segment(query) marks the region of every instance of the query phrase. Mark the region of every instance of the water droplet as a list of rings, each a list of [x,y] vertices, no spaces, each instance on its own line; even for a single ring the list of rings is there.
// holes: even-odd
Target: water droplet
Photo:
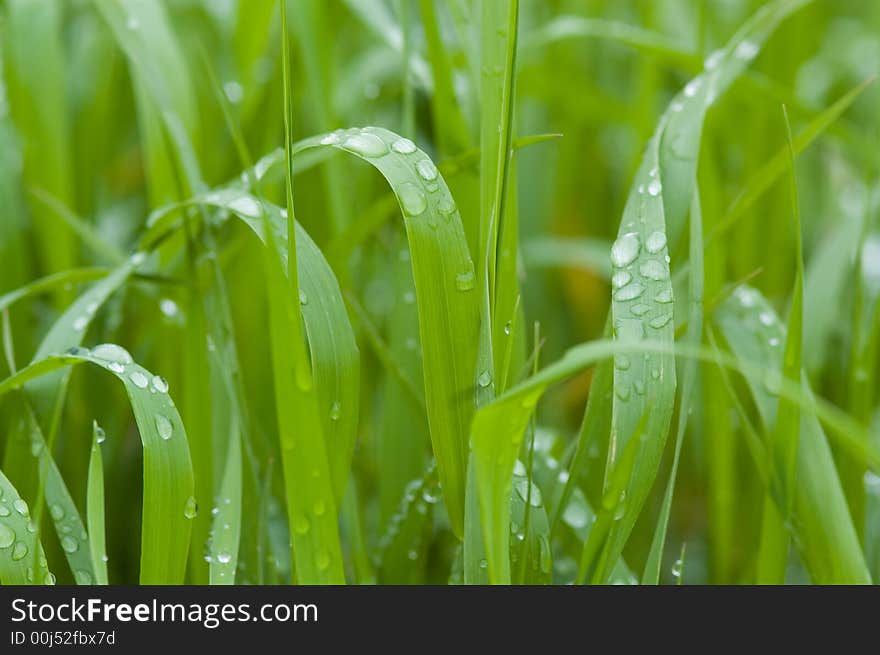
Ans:
[[[80,316],[74,320],[72,325],[73,329],[77,331],[81,331],[85,329],[88,324],[89,318],[85,316]]]
[[[702,84],[702,79],[698,77],[692,80],[685,86],[684,91],[684,95],[687,97],[692,97],[696,95],[700,88]]]
[[[542,495],[540,489],[534,483],[530,483],[527,478],[520,478],[515,484],[517,492],[523,501],[529,501],[530,505],[534,507],[540,507],[542,503]]]
[[[665,280],[668,276],[668,272],[664,264],[656,260],[646,260],[641,263],[639,270],[641,275],[649,279],[657,281]]]
[[[488,563],[486,559],[481,559],[479,562],[479,568],[482,569],[487,569],[488,565]]]
[[[630,367],[630,360],[625,354],[619,354],[614,356],[614,360],[615,368],[622,370],[628,370]]]
[[[424,180],[429,182],[435,180],[438,176],[438,171],[433,162],[429,159],[423,159],[416,163],[416,169],[420,177]]]
[[[115,373],[120,374],[124,373],[125,369],[124,365],[120,363],[115,361],[108,362],[108,367],[111,371]]]
[[[192,519],[196,517],[198,513],[198,507],[196,499],[192,496],[189,496],[185,503],[184,510],[184,514],[185,518]]]
[[[622,401],[627,401],[630,397],[630,389],[628,385],[625,384],[615,385],[615,395]]]
[[[143,389],[147,387],[149,381],[145,374],[138,370],[132,372],[129,376],[129,378],[134,385],[139,388]]]
[[[780,372],[775,370],[772,370],[767,372],[764,378],[764,385],[767,392],[772,395],[778,395],[780,389],[782,384],[782,378]]]
[[[752,307],[756,304],[758,295],[754,290],[743,287],[737,289],[736,295],[742,306],[748,308]]]
[[[683,564],[681,559],[677,559],[673,564],[671,568],[671,572],[673,577],[677,579],[681,577],[682,573]]]
[[[299,294],[298,292],[300,304],[304,306],[308,304],[309,300],[307,295],[305,291],[303,289],[299,289]]]
[[[615,509],[614,520],[616,521],[622,519],[625,513],[626,507],[626,492],[624,489],[621,493]]]
[[[50,505],[50,514],[53,520],[58,521],[63,518],[65,513],[63,507],[59,504],[55,503],[55,504]]]
[[[544,535],[539,535],[539,564],[540,568],[543,573],[550,573],[552,565],[552,552],[548,538]]]
[[[614,295],[614,300],[622,302],[632,300],[641,296],[645,290],[645,286],[638,282],[633,282],[619,289]]]
[[[622,270],[614,273],[612,277],[612,286],[614,289],[618,289],[628,284],[632,279],[632,275],[628,271]]]
[[[704,61],[704,66],[706,70],[712,70],[716,68],[720,63],[724,55],[724,51],[721,49],[717,49],[710,54]]]
[[[759,320],[761,324],[768,327],[774,324],[774,317],[772,313],[768,311],[762,311],[759,315]]]
[[[173,428],[172,424],[168,418],[160,414],[156,414],[155,419],[155,424],[157,432],[161,439],[168,440],[171,438],[173,432]]]
[[[649,324],[651,328],[658,329],[662,328],[668,324],[672,318],[672,314],[661,315],[656,317],[650,320]]]
[[[639,395],[644,395],[645,391],[645,386],[643,380],[635,380],[633,384],[634,391]]]
[[[484,370],[480,375],[478,379],[478,383],[480,387],[485,388],[491,384],[492,380],[492,376],[488,370]]]
[[[653,197],[655,197],[659,195],[662,189],[661,183],[659,179],[653,179],[649,184],[647,188],[648,193]]]
[[[2,523],[0,523],[0,549],[5,549],[12,545],[15,539],[15,534],[9,527]]]
[[[475,284],[473,271],[465,271],[457,274],[455,279],[456,287],[459,291],[468,291],[473,289]]]
[[[29,516],[29,511],[27,503],[21,498],[16,498],[12,504],[13,508],[16,512],[22,516]]]
[[[408,291],[403,294],[403,302],[406,304],[413,304],[416,299],[415,293],[412,291]]]
[[[410,154],[416,151],[416,146],[413,141],[407,138],[398,138],[392,145],[392,150],[400,154]]]
[[[43,449],[43,445],[42,442],[34,440],[31,444],[30,451],[32,456],[36,458],[40,455]]]
[[[11,512],[10,511],[5,505],[0,504],[0,517],[2,517],[9,516]]]
[[[132,15],[127,18],[126,25],[127,29],[134,31],[138,30],[140,27],[140,23],[138,19]]]
[[[672,111],[676,113],[681,111],[683,108],[683,103],[679,101],[676,100],[671,103],[670,107]]]
[[[423,191],[414,184],[409,182],[401,184],[398,188],[398,195],[403,209],[406,214],[410,216],[417,216],[423,213],[428,205]]]
[[[154,390],[160,393],[168,393],[169,386],[166,380],[160,376],[154,375],[151,379],[151,383]]]
[[[388,151],[388,147],[382,139],[374,134],[362,131],[362,132],[349,136],[343,144],[344,148],[362,156],[371,158],[385,155]]]
[[[510,335],[512,330],[512,325],[511,321],[507,321],[504,326],[503,330],[505,335]]]
[[[330,410],[330,417],[332,421],[338,421],[341,416],[341,405],[339,401],[335,400],[332,404]]]
[[[660,231],[653,231],[646,240],[646,249],[649,253],[654,254],[658,253],[666,246],[667,240],[666,235]]]
[[[77,570],[74,574],[75,579],[78,585],[92,585],[92,579],[91,575],[88,571],[82,570]]]
[[[738,58],[744,60],[749,60],[753,58],[757,55],[759,48],[757,44],[748,40],[744,40],[737,45],[734,55]]]
[[[673,302],[673,297],[671,289],[663,289],[655,295],[654,300],[655,302],[663,304],[667,304]]]
[[[316,516],[321,516],[326,512],[326,507],[324,501],[319,499],[314,502],[313,507],[313,511]]]
[[[231,104],[238,104],[243,98],[243,87],[237,80],[231,80],[223,83],[223,92]]]
[[[589,515],[582,504],[575,502],[570,502],[565,509],[562,517],[564,522],[573,528],[578,529],[586,527],[589,521]]]
[[[294,521],[294,531],[298,534],[302,535],[306,534],[309,530],[309,522],[307,518],[304,514],[299,514]]]
[[[774,348],[780,345],[780,339],[776,337],[771,337],[768,342],[769,346]]]
[[[514,467],[514,474],[518,477],[523,477],[527,476],[527,471],[524,465],[520,460],[516,460]]]
[[[637,233],[631,232],[623,235],[616,240],[612,246],[611,253],[612,263],[617,267],[623,267],[628,265],[634,261],[638,254],[640,246]]]
[[[216,556],[217,560],[221,564],[228,564],[231,560],[231,554],[225,551],[219,551]]]
[[[18,561],[24,559],[28,552],[28,546],[23,542],[20,541],[15,543],[11,556],[11,560]]]
[[[329,554],[326,550],[322,550],[318,555],[316,561],[319,570],[325,570],[329,568],[331,559]]]
[[[455,203],[447,196],[443,196],[438,203],[437,209],[446,222],[448,222],[456,211]]]
[[[77,541],[72,537],[68,535],[61,539],[61,545],[64,551],[68,553],[73,553],[77,551],[79,545]]]
[[[253,197],[246,195],[242,195],[235,198],[227,205],[230,210],[241,215],[257,218],[261,216],[261,209],[259,204]]]
[[[650,306],[641,303],[637,303],[630,308],[630,312],[636,317],[640,317],[650,311]]]
[[[134,267],[138,267],[146,261],[147,255],[145,252],[136,252],[131,256],[130,261]]]

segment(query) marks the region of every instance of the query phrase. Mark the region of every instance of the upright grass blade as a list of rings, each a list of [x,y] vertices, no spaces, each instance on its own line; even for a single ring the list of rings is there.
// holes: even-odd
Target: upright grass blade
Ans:
[[[284,120],[286,172],[287,236],[286,258],[282,258],[268,214],[257,205],[257,214],[262,215],[266,239],[265,264],[269,309],[269,327],[273,357],[272,367],[290,538],[291,558],[295,565],[295,577],[302,584],[344,584],[342,554],[337,521],[338,501],[334,498],[327,442],[324,432],[318,395],[308,354],[303,326],[294,229],[291,81],[287,10],[286,0],[281,0]]]
[[[816,584],[869,583],[870,577],[823,429],[815,416],[804,413],[805,406],[815,408],[819,400],[812,397],[802,375],[800,382],[810,403],[798,402],[801,410],[797,468],[791,523],[797,537],[794,542],[812,579]],[[776,396],[788,381],[781,373],[783,365],[780,344],[785,335],[783,327],[771,307],[756,290],[745,287],[721,304],[714,314],[714,318],[735,357],[743,364],[767,363],[774,367],[763,379],[752,377],[746,378],[763,426],[773,426],[776,421],[778,402]],[[777,480],[783,477],[783,471],[776,471]],[[772,458],[773,466],[777,466],[777,459]]]
[[[104,482],[103,461],[101,450],[101,444],[104,440],[104,430],[94,421],[93,426],[93,436],[91,448],[87,484],[87,522],[89,538],[89,551],[95,576],[94,584],[103,585],[108,584],[105,530]]]
[[[0,582],[4,585],[54,584],[55,579],[47,567],[47,563],[39,538],[31,528],[28,507],[6,476],[0,470]],[[36,570],[32,566],[36,561]]]
[[[800,411],[797,405],[786,399],[780,399],[777,408],[776,421],[770,436],[771,453],[774,460],[772,483],[778,488],[776,492],[781,501],[781,507],[777,508],[769,494],[765,500],[761,546],[758,553],[757,582],[764,584],[784,584],[789,542],[785,524],[790,520],[795,496],[795,486],[801,425]],[[802,366],[803,312],[803,273],[802,231],[796,181],[794,147],[787,113],[783,107],[789,152],[790,187],[795,236],[795,278],[787,327],[782,370],[782,375],[787,379],[796,382],[800,379]]]
[[[62,368],[86,362],[94,364],[112,373],[124,384],[140,434],[144,450],[144,498],[148,500],[143,505],[140,579],[142,584],[181,584],[184,576],[190,539],[190,523],[194,505],[192,468],[185,430],[173,402],[168,394],[167,382],[133,362],[125,350],[113,344],[102,344],[91,351],[76,347],[64,355],[49,355],[33,363],[0,383],[0,395]],[[71,540],[65,550],[77,551],[84,545],[79,535],[67,535]]]
[[[672,310],[673,290],[669,273],[667,243],[675,244],[681,232],[688,204],[692,196],[703,121],[709,107],[744,70],[782,19],[806,3],[802,0],[780,0],[762,8],[744,25],[724,48],[708,60],[704,74],[694,79],[675,97],[662,117],[643,158],[628,198],[617,239],[610,252],[614,267],[612,305],[615,337],[627,339],[653,338],[669,343],[675,341]],[[622,518],[612,527],[608,563],[616,562],[652,486],[664,448],[671,417],[676,385],[674,362],[670,355],[650,354],[641,360],[631,362],[625,359],[615,362],[611,443],[607,476],[613,468],[616,453],[624,448],[637,423],[646,417],[644,451],[637,455],[631,483],[626,490],[626,500]]]
[[[697,362],[693,360],[684,364],[683,384],[679,402],[678,420],[672,465],[644,572],[642,578],[644,584],[658,584],[659,582],[667,531],[682,445],[694,397],[697,380]],[[702,216],[699,193],[695,188],[690,217],[690,244],[691,260],[689,286],[689,314],[686,341],[696,346],[700,344],[702,337],[703,303]]]
[[[219,488],[217,511],[213,516],[213,522],[211,534],[210,569],[210,584],[235,584],[235,574],[238,561],[242,522],[242,454],[240,434],[234,418],[230,427],[226,452],[225,464]]]

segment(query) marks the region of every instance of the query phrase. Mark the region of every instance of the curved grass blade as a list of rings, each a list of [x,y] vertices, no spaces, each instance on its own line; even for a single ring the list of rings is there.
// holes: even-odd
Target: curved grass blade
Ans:
[[[803,375],[800,382],[806,396],[801,403],[800,434],[797,462],[798,475],[796,479],[791,522],[795,537],[794,541],[814,584],[869,583],[870,577],[825,434],[817,418],[803,410],[817,409],[818,399],[813,398]],[[764,378],[747,377],[747,383],[764,426],[773,426],[777,418],[777,397],[788,382],[781,374],[782,356],[780,345],[785,336],[783,326],[767,301],[754,289],[744,287],[719,306],[713,317],[732,352],[741,364],[769,363],[772,367]],[[771,480],[777,461],[772,459]]]
[[[101,444],[104,440],[104,430],[94,421],[87,484],[87,521],[89,540],[89,551],[95,576],[94,583],[100,585],[108,585],[106,546],[105,541],[105,517],[103,460],[101,450]]]
[[[55,580],[54,575],[49,572],[42,546],[31,525],[27,503],[21,498],[13,485],[0,470],[0,585],[54,584]],[[35,562],[37,566],[36,572],[33,567]]]
[[[33,363],[0,383],[0,395],[31,381],[69,366],[87,362],[94,364],[112,373],[123,382],[132,407],[144,450],[144,479],[140,578],[141,584],[179,584],[183,581],[187,560],[193,504],[193,475],[185,430],[173,402],[169,396],[166,382],[133,362],[125,350],[112,344],[104,344],[89,351],[79,347],[64,355],[50,355]],[[81,545],[78,541],[74,549],[78,550]]]
[[[382,128],[344,130],[304,140],[297,145],[300,150],[323,147],[337,148],[355,155],[378,169],[392,187],[403,212],[410,249],[418,312],[426,400],[432,443],[452,528],[458,535],[462,535],[468,428],[473,411],[474,380],[479,322],[474,267],[469,255],[461,219],[444,180],[428,157],[410,141]]]

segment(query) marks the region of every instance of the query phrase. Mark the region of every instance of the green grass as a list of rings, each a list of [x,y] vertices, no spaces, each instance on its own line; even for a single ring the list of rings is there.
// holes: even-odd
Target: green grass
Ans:
[[[796,0],[701,2],[454,0],[244,1],[8,0],[0,5],[0,264],[0,584],[513,584],[872,583],[880,579],[880,363],[880,170],[877,84],[880,13],[873,3]]]

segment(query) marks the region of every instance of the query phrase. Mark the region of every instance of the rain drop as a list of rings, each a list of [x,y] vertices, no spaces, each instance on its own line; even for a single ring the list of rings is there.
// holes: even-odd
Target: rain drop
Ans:
[[[309,530],[309,521],[302,513],[295,518],[293,526],[295,533],[302,535],[306,534]]]
[[[424,193],[413,183],[407,182],[400,185],[398,189],[398,195],[403,209],[406,214],[410,216],[417,216],[423,213],[428,205]]]
[[[772,313],[768,311],[762,311],[759,315],[759,320],[761,324],[768,327],[772,325],[774,321],[774,318]]]
[[[640,246],[637,233],[631,232],[623,235],[616,240],[611,249],[611,255],[612,263],[617,267],[623,267],[628,265],[633,262],[638,254]]]
[[[158,413],[155,417],[155,426],[160,438],[167,441],[171,438],[173,432],[173,428],[172,424],[168,418]]]
[[[656,317],[650,320],[649,323],[650,327],[657,329],[662,328],[668,324],[672,318],[672,314],[661,315]]]
[[[570,502],[566,508],[562,517],[566,524],[573,528],[578,529],[586,527],[589,521],[589,516],[584,506],[578,503]]]
[[[633,282],[619,289],[614,295],[614,299],[617,301],[628,301],[640,297],[645,290],[645,286],[638,282]]]
[[[313,511],[316,516],[321,516],[325,513],[326,509],[325,504],[323,500],[317,500],[313,505]]]
[[[455,279],[456,287],[459,291],[471,291],[474,287],[474,275],[472,271],[466,271],[457,274]]]
[[[308,304],[309,300],[307,295],[305,291],[303,289],[299,289],[299,294],[298,292],[300,304],[304,306]]]
[[[362,131],[360,133],[349,136],[343,144],[344,148],[365,157],[378,157],[384,155],[388,152],[388,147],[382,139],[374,134]]]
[[[492,376],[488,370],[484,370],[480,375],[478,379],[478,383],[481,388],[486,388],[491,384],[492,380]]]
[[[341,416],[341,405],[339,401],[335,400],[332,404],[330,410],[330,416],[331,420],[335,422],[339,420]]]
[[[2,523],[0,523],[0,549],[5,549],[12,545],[15,539],[15,534],[9,527]]]
[[[85,329],[88,324],[88,317],[84,316],[81,316],[74,320],[72,325],[73,329],[77,331],[81,331]]]
[[[759,49],[758,45],[748,40],[744,40],[738,44],[735,50],[735,56],[740,59],[745,60],[749,60],[753,58],[757,55]]]
[[[29,510],[27,504],[24,500],[20,498],[16,498],[12,504],[16,512],[22,516],[29,516]]]
[[[430,159],[422,159],[416,165],[416,169],[420,177],[424,180],[429,182],[435,180],[438,176],[438,172],[436,167]]]
[[[704,66],[706,70],[711,70],[716,69],[724,55],[724,51],[720,49],[714,51],[705,59]]]
[[[655,281],[660,281],[666,279],[668,275],[666,268],[662,263],[656,260],[645,260],[640,266],[639,271],[642,276]]]
[[[648,193],[653,197],[655,197],[659,195],[662,189],[661,182],[657,179],[652,179],[647,188]]]
[[[196,501],[193,496],[189,496],[185,503],[184,510],[184,514],[185,518],[192,519],[196,517],[198,513],[198,506]]]
[[[512,325],[511,321],[507,321],[504,326],[503,330],[505,335],[511,335]]]
[[[671,289],[663,289],[655,295],[654,299],[656,303],[666,304],[671,303],[673,300],[672,292]]]
[[[261,217],[261,210],[260,206],[256,200],[250,196],[244,195],[237,197],[228,204],[228,208],[236,213],[250,217]]]
[[[55,503],[55,504],[50,505],[50,514],[53,520],[58,521],[63,518],[65,513],[63,507],[59,504]]]
[[[330,562],[330,555],[326,550],[322,550],[318,555],[316,561],[317,566],[321,570],[325,570],[329,568]]]
[[[687,97],[694,97],[699,90],[703,81],[699,77],[692,80],[685,86],[684,91],[684,95]]]
[[[667,242],[666,235],[660,231],[653,231],[646,240],[646,249],[649,253],[654,254],[658,253],[665,247]]]
[[[61,545],[64,551],[68,553],[72,553],[77,551],[79,545],[77,541],[72,537],[68,535],[61,539]]]
[[[632,275],[627,271],[622,270],[614,273],[612,277],[612,288],[618,289],[628,284],[632,279]]]
[[[416,145],[410,139],[404,138],[398,138],[392,145],[392,150],[400,154],[410,154],[416,151]]]
[[[130,374],[129,378],[133,384],[137,387],[142,389],[146,388],[149,382],[148,378],[140,371],[135,371]]]
[[[615,366],[618,370],[628,370],[630,367],[630,360],[626,355],[620,354],[615,356],[614,360]]]
[[[641,303],[637,303],[630,308],[631,313],[636,317],[640,317],[650,311],[650,306]]]
[[[223,551],[218,552],[216,557],[218,562],[221,564],[228,564],[231,560],[231,556],[229,552]]]
[[[154,375],[151,380],[152,387],[159,393],[167,393],[169,388],[168,384],[166,380],[160,376]]]
[[[15,561],[19,561],[23,559],[28,553],[28,549],[27,545],[23,542],[20,541],[15,543],[11,556],[11,559]]]

